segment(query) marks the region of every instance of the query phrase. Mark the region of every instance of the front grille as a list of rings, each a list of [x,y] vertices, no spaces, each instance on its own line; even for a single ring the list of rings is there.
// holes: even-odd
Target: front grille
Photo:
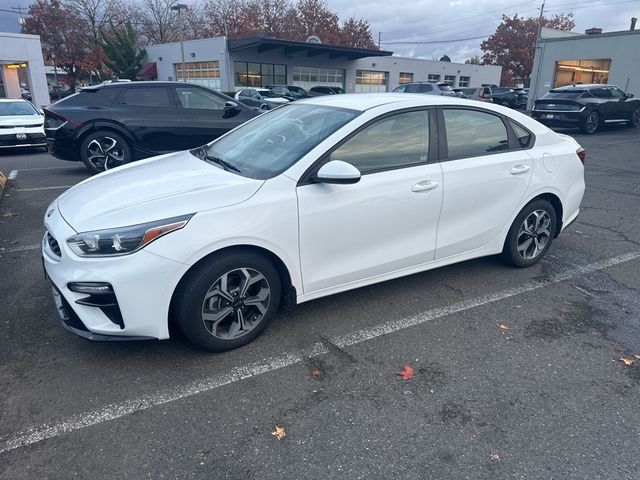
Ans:
[[[43,123],[37,123],[39,124],[19,125],[0,125],[0,129],[4,129],[23,128],[30,128],[43,127]]]
[[[55,238],[48,232],[47,231],[46,236],[47,242],[51,250],[57,257],[61,257],[61,250],[59,245]]]
[[[45,137],[44,133],[29,133],[19,134],[20,136],[24,135],[24,138],[18,138],[17,135],[19,135],[14,133],[12,134],[0,134],[0,146],[9,146],[25,144],[45,143]]]

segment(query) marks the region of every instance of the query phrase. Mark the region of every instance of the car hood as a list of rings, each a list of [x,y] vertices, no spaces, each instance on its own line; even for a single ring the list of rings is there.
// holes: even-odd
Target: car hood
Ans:
[[[186,151],[151,158],[120,167],[87,179],[68,190],[58,198],[58,207],[62,216],[73,229],[80,232],[133,225],[233,205],[245,201],[258,191],[264,181],[242,177],[201,160]]]
[[[279,104],[289,103],[291,101],[283,97],[264,97],[263,100],[267,101],[267,102]]]
[[[43,125],[44,117],[37,115],[10,115],[8,116],[0,116],[0,126],[12,126],[39,125]]]

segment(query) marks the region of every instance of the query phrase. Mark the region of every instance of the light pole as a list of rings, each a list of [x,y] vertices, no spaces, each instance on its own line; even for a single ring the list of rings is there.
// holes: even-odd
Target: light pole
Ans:
[[[184,10],[188,10],[188,5],[184,4],[177,3],[169,8],[173,11],[177,11],[178,15],[181,33],[180,37],[181,59],[181,66],[183,81],[186,82],[186,71],[185,67],[184,46],[184,28],[181,11]]]
[[[58,98],[59,101],[61,97],[60,92],[59,83],[57,71],[57,67],[55,54],[51,53],[51,58],[53,61],[55,82],[56,84],[56,91]]]

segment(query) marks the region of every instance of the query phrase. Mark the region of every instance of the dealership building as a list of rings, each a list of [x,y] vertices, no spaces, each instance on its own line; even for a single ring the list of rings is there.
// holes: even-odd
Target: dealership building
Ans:
[[[640,30],[633,30],[602,33],[601,29],[595,28],[587,30],[584,34],[542,28],[536,48],[529,100],[531,108],[535,99],[541,97],[552,88],[572,84],[607,83],[615,85],[627,92],[640,96]],[[636,24],[632,19],[632,29]]]
[[[0,98],[21,98],[21,91],[20,72],[24,73],[25,83],[24,88],[30,91],[33,104],[39,106],[50,104],[40,39],[38,35],[32,35],[13,33],[0,33]]]
[[[225,37],[203,39],[147,46],[146,63],[138,74],[140,78],[160,80],[183,80],[227,92],[231,92],[247,87],[258,87],[279,84],[295,85],[308,89],[314,86],[337,86],[349,93],[387,92],[402,84],[421,81],[447,82],[454,87],[479,86],[483,84],[500,84],[501,67],[463,64],[397,57],[390,51],[362,49],[322,44],[313,36],[306,42],[299,42],[260,37],[229,39]]]

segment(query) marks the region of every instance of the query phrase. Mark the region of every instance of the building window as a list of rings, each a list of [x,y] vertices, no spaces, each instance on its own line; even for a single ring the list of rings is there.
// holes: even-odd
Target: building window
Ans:
[[[293,85],[298,86],[307,90],[315,86],[327,86],[344,88],[344,69],[311,67],[307,66],[293,66]]]
[[[439,82],[441,77],[439,74],[428,74],[428,81],[431,82]]]
[[[363,70],[356,70],[356,78],[355,93],[372,93],[385,92],[387,91],[388,77],[388,72],[384,72]]]
[[[182,72],[182,63],[178,63],[174,64],[176,74],[175,76],[178,81],[185,81],[191,83],[199,84],[210,88],[219,89],[221,88],[219,62],[217,61],[212,61],[208,62],[188,62],[184,64],[185,69],[185,73]]]
[[[247,62],[234,62],[234,76],[236,88],[247,87],[258,87],[287,84],[286,65],[280,64],[267,64]]]
[[[466,76],[460,76],[459,78],[458,87],[469,87],[470,81],[470,77]]]
[[[445,75],[444,78],[444,82],[453,87],[455,86],[456,76],[454,75]]]
[[[590,83],[604,84],[608,83],[611,59],[594,59],[592,60],[563,60],[556,62],[556,67],[554,87],[572,84],[592,84]]]
[[[413,73],[405,72],[400,72],[399,77],[399,84],[402,85],[410,83],[414,82],[413,81],[414,74]]]

